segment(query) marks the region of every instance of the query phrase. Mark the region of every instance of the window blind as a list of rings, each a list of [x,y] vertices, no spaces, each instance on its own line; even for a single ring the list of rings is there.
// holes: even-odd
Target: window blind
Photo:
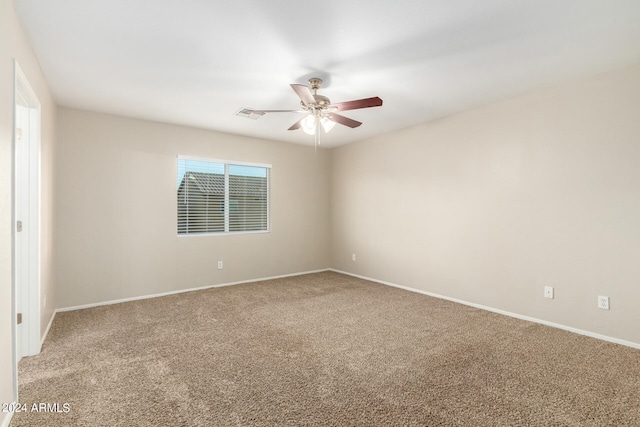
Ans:
[[[183,158],[179,157],[177,168],[177,227],[179,235],[211,233],[257,232],[269,231],[269,175],[270,165],[263,165]]]

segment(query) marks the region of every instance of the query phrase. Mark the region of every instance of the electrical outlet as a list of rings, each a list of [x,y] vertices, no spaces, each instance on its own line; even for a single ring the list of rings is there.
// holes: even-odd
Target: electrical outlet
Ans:
[[[598,296],[598,308],[602,309],[609,310],[609,297],[607,296]]]
[[[356,261],[356,255],[354,252],[352,255],[352,261]]]
[[[554,297],[554,288],[550,286],[545,286],[544,289],[544,297],[546,298],[553,299]]]
[[[218,261],[217,266],[217,268],[221,270],[222,268],[223,270],[223,261]]]

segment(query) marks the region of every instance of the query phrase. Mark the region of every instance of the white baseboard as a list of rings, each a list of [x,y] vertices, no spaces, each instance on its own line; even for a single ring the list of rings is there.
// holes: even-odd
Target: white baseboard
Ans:
[[[57,310],[55,310],[52,315],[50,320],[44,332],[44,334],[42,334],[41,341],[41,346],[43,345],[45,340],[52,325],[54,319],[57,312]]]
[[[95,303],[56,309],[42,338],[42,342],[44,342],[52,323],[56,313],[61,312],[70,311],[145,299],[154,298],[182,293],[241,284],[264,281],[288,277],[317,273],[325,271],[331,271],[394,287],[461,304],[507,316],[548,326],[606,341],[638,349],[640,349],[640,343],[636,343],[587,331],[548,321],[531,317],[462,300],[389,282],[331,268],[288,274],[283,275],[218,284],[154,294]]]
[[[214,288],[236,285],[240,284],[265,281],[270,280],[316,273],[327,271],[331,269],[320,269],[311,271],[301,272],[283,275],[238,281],[212,285],[207,285],[200,287],[179,290],[147,295],[126,298],[101,302],[82,305],[60,308],[56,309],[55,312],[63,312],[96,307],[101,306],[152,298],[162,297],[165,296]]]
[[[368,277],[359,275],[352,273],[334,269],[328,269],[331,271],[359,278],[377,283],[402,289],[453,302],[492,312],[503,315],[564,330],[575,333],[610,342],[634,348],[640,349],[640,343],[636,343],[583,330],[547,321],[502,310],[441,295],[393,283],[375,279]]]
[[[13,412],[5,412],[7,413],[0,412],[0,414],[2,414],[5,416],[0,424],[0,427],[9,427],[9,425],[13,416]]]
[[[213,285],[208,285],[200,287],[185,289],[160,293],[120,299],[69,307],[59,308],[55,310],[50,320],[46,330],[41,339],[41,345],[43,345],[56,314],[59,312],[63,312],[114,304],[139,300],[160,297],[182,293],[235,285],[246,283],[257,282],[301,275],[317,273],[330,270],[328,269],[322,269],[320,270],[316,270],[269,277],[232,282]]]

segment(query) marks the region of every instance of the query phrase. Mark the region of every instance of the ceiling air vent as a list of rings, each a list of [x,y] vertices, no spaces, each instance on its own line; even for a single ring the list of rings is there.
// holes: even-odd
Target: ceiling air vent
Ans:
[[[244,109],[239,110],[235,115],[251,119],[256,120],[263,116],[266,112],[256,111],[249,109],[244,108]]]

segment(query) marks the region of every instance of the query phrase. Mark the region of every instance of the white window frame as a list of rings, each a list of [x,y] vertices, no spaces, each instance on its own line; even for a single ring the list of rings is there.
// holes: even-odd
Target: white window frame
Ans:
[[[249,162],[217,159],[178,155],[176,161],[176,171],[175,176],[178,177],[178,164],[180,160],[205,162],[212,163],[223,164],[225,180],[224,185],[225,190],[224,199],[224,231],[216,232],[177,233],[178,223],[179,219],[178,215],[177,196],[176,199],[176,231],[178,237],[183,238],[202,236],[242,234],[256,234],[271,233],[270,203],[271,185],[271,171],[272,165],[268,164]],[[244,166],[266,168],[267,178],[266,225],[266,230],[230,231],[229,220],[229,210],[230,206],[229,195],[229,165],[238,166]]]

